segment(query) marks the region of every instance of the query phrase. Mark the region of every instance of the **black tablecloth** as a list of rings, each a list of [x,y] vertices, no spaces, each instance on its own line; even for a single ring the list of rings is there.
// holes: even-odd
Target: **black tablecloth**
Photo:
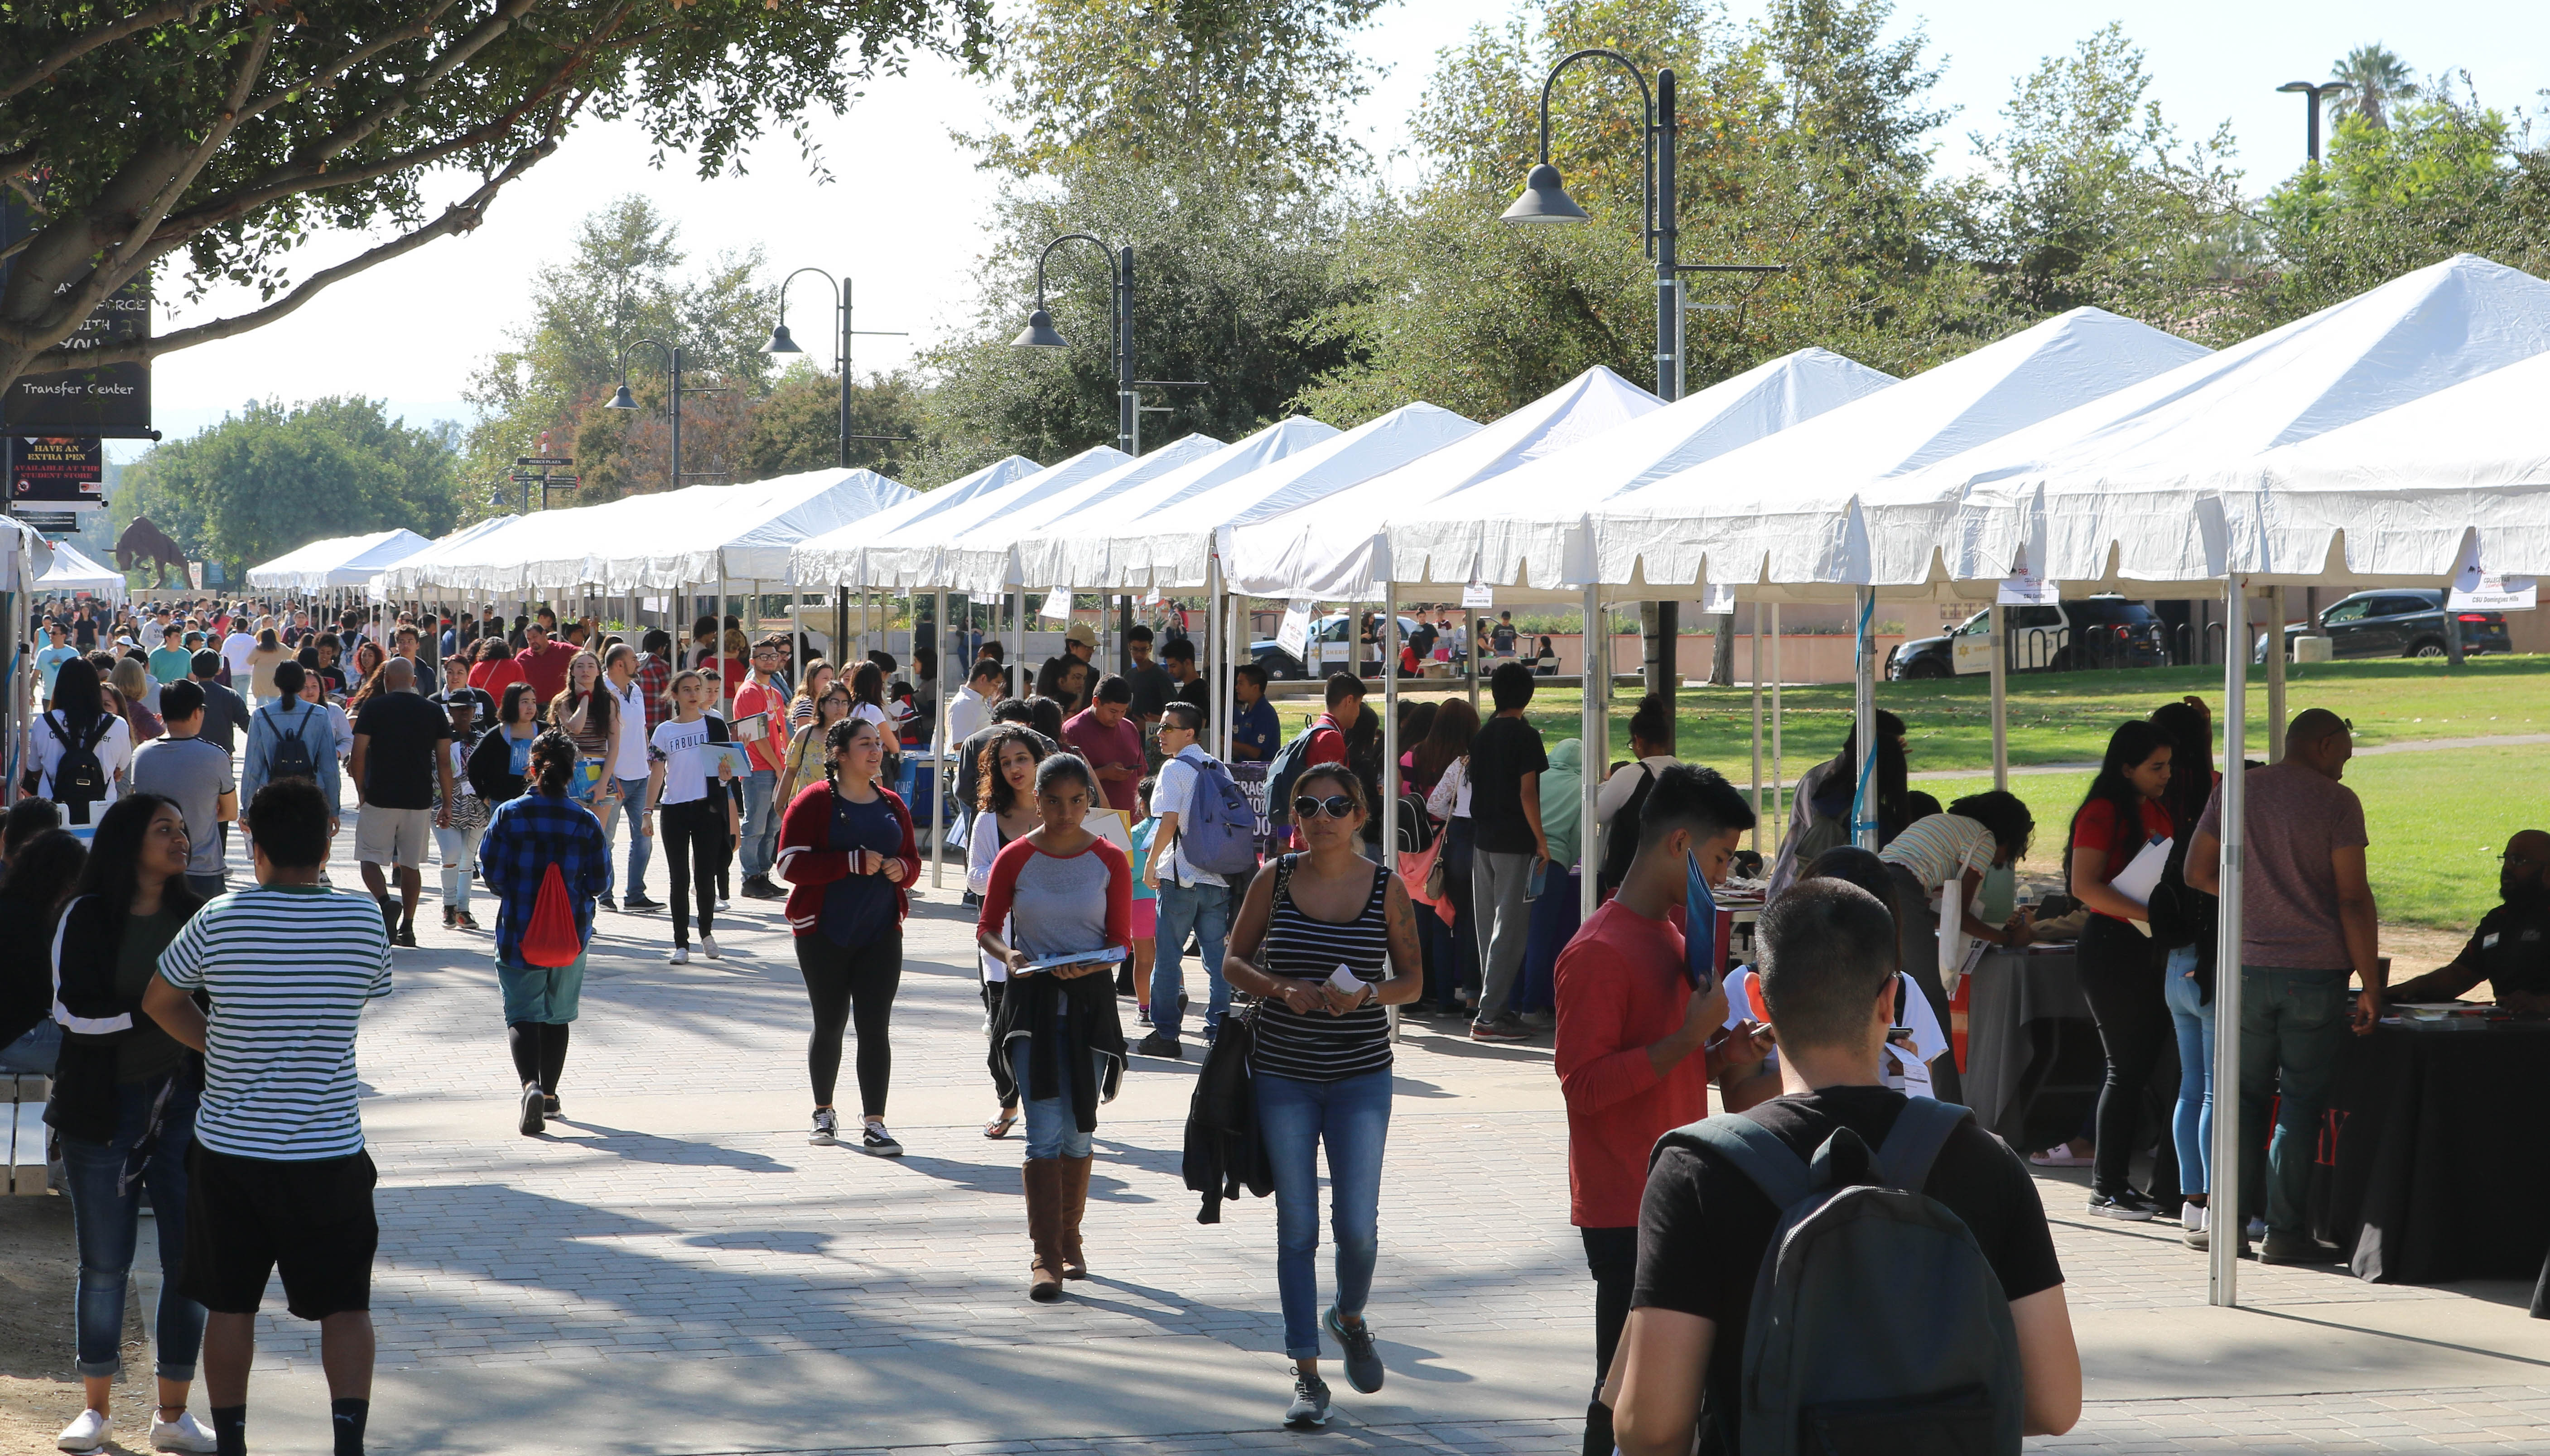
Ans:
[[[1976,965],[1968,1009],[1968,1052],[1963,1071],[1963,1096],[1982,1125],[2022,1150],[2048,1146],[2071,1136],[2078,1129],[2103,1068],[2090,1010],[2079,984],[2075,954],[2068,945],[1988,950]]]
[[[2369,1037],[2349,1038],[2333,1085],[2312,1202],[2314,1232],[2346,1252],[2355,1273],[2370,1282],[2430,1283],[2473,1278],[2535,1278],[2550,1247],[2550,1024],[2518,1021],[2463,1031],[2383,1023]]]

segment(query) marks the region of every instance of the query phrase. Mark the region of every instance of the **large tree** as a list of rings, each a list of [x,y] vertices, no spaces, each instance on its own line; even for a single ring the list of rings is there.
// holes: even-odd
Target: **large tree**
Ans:
[[[0,382],[69,361],[54,351],[102,302],[141,279],[251,285],[263,306],[155,337],[81,352],[80,366],[136,361],[252,329],[289,313],[338,280],[473,226],[501,191],[547,155],[580,116],[634,119],[659,149],[714,175],[769,130],[849,106],[863,81],[924,46],[981,56],[990,0],[36,0],[0,11],[0,177],[33,216],[0,291]],[[307,266],[297,250],[323,232],[364,233],[366,245],[318,267]],[[459,197],[437,209],[427,197],[453,189]]]
[[[147,514],[192,554],[226,562],[235,572],[313,540],[404,527],[431,537],[450,531],[464,516],[454,466],[456,443],[450,426],[419,429],[388,417],[383,402],[359,397],[332,397],[288,407],[275,402],[253,402],[196,437],[155,446],[127,471],[113,502],[118,525]]]

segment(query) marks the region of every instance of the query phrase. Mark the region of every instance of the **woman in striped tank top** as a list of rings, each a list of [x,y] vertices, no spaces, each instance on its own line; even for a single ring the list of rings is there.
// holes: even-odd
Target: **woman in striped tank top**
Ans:
[[[1291,821],[1308,840],[1308,852],[1286,856],[1251,882],[1232,932],[1224,969],[1234,991],[1260,998],[1251,1067],[1261,1131],[1275,1180],[1278,1209],[1278,1274],[1288,1353],[1298,1365],[1295,1398],[1285,1416],[1287,1425],[1318,1425],[1328,1417],[1328,1390],[1318,1374],[1322,1326],[1341,1344],[1350,1383],[1366,1395],[1381,1389],[1384,1371],[1363,1313],[1376,1265],[1378,1192],[1391,1106],[1392,1051],[1387,1007],[1413,1002],[1422,988],[1421,956],[1412,905],[1398,878],[1359,854],[1368,811],[1361,782],[1344,764],[1308,768],[1296,782]],[[1336,1302],[1317,1315],[1319,1153],[1325,1142],[1336,1243]],[[1357,985],[1343,993],[1329,980],[1341,967]]]

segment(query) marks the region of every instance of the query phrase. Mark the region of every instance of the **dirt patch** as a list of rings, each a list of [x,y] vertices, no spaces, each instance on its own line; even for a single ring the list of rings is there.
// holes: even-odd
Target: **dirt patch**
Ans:
[[[82,1407],[82,1388],[74,1369],[73,1303],[77,1263],[70,1204],[64,1197],[0,1197],[0,1451],[30,1452],[51,1451],[55,1435]],[[150,1349],[139,1300],[129,1295],[122,1349],[125,1372],[110,1403],[118,1440],[106,1449],[145,1453],[156,1396]]]

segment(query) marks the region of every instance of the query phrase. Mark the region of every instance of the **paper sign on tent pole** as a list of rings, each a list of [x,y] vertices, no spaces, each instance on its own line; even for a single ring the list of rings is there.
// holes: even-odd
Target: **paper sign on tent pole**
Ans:
[[[2536,578],[2521,576],[2511,576],[2484,571],[2481,560],[2478,534],[2474,531],[2466,538],[2446,602],[2447,610],[2504,611],[2527,611],[2536,609]]]
[[[2055,605],[2060,599],[2059,583],[2042,579],[2026,564],[2020,563],[1998,585],[1997,602],[2002,605],[2040,606]]]
[[[1055,588],[1048,593],[1042,604],[1039,615],[1043,618],[1068,622],[1071,614],[1071,592],[1066,588]]]
[[[1285,615],[1277,635],[1278,645],[1300,661],[1307,662],[1311,619],[1314,603],[1300,598],[1288,601]]]
[[[1705,584],[1699,607],[1700,615],[1711,616],[1731,615],[1735,609],[1735,597],[1731,585],[1722,585],[1712,582]]]
[[[1494,609],[1494,591],[1491,585],[1483,581],[1474,580],[1465,585],[1462,596],[1461,605],[1464,611],[1487,611]]]

